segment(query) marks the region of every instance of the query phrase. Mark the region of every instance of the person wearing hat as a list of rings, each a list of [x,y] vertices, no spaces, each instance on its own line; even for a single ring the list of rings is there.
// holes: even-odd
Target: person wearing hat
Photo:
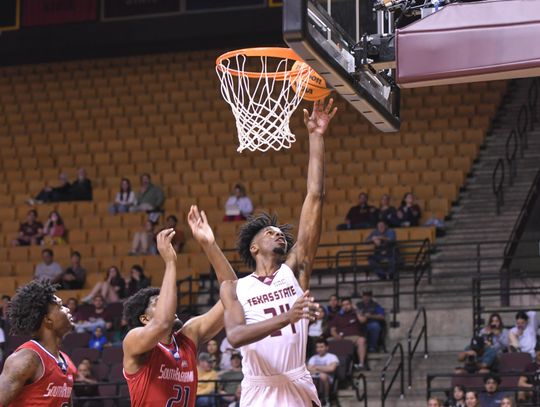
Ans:
[[[479,399],[481,407],[499,407],[501,403],[503,398],[507,396],[507,394],[498,390],[501,380],[499,376],[492,374],[488,374],[484,379],[484,386],[485,390],[479,394]]]
[[[198,377],[197,394],[196,407],[208,407],[217,405],[215,397],[209,396],[205,396],[217,392],[216,383],[219,380],[217,372],[212,367],[212,359],[210,354],[206,352],[201,352],[198,357],[198,364],[197,371]]]
[[[367,330],[367,334],[368,352],[376,352],[382,331],[385,324],[385,311],[383,307],[373,300],[373,294],[371,290],[364,290],[362,293],[362,300],[356,304],[357,311],[362,315],[367,318],[366,328]]]

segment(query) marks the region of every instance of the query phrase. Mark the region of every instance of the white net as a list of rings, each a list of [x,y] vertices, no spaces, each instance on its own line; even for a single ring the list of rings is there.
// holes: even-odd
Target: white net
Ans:
[[[251,57],[241,54],[223,60],[215,67],[221,82],[221,92],[226,102],[230,105],[236,121],[239,142],[238,153],[244,150],[265,152],[270,149],[279,150],[283,148],[290,148],[295,141],[295,136],[289,128],[289,119],[298,106],[304,95],[311,71],[308,65],[303,64],[300,69],[292,71],[290,65],[296,61],[286,58],[274,58],[265,56]],[[256,61],[260,58],[260,66],[255,67],[260,74],[255,77],[251,77],[246,74],[246,68],[251,67],[252,63]]]

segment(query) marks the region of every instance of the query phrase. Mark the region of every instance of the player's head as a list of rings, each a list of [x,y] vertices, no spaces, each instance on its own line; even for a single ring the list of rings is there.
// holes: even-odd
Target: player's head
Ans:
[[[151,321],[154,316],[156,306],[159,299],[160,289],[153,287],[149,287],[142,289],[127,299],[124,305],[124,317],[127,321],[130,329],[147,325]],[[173,326],[173,330],[177,330],[181,328],[182,322],[176,317]]]
[[[256,268],[257,258],[265,258],[278,256],[283,257],[289,252],[295,242],[290,231],[293,227],[287,224],[283,225],[278,225],[277,220],[277,216],[263,213],[258,215],[250,217],[246,223],[240,229],[239,236],[237,244],[238,250],[243,261],[251,268]]]
[[[9,316],[12,334],[17,335],[29,335],[33,337],[39,337],[44,330],[51,331],[57,337],[62,338],[73,329],[74,325],[72,316],[68,308],[64,306],[61,299],[55,295],[56,290],[55,286],[48,282],[33,281],[28,284],[18,289],[17,293],[10,302]]]
[[[316,344],[316,351],[319,356],[324,356],[328,351],[328,343],[325,338],[320,337],[322,338],[317,339]]]

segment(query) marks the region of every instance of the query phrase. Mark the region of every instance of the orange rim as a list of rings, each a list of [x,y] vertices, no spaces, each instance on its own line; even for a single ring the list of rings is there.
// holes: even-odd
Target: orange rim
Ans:
[[[216,60],[216,68],[222,72],[227,72],[236,76],[246,76],[250,78],[260,78],[263,74],[262,72],[246,71],[241,71],[229,68],[222,64],[223,62],[239,55],[243,55],[247,57],[268,57],[294,60],[304,63],[305,67],[293,72],[291,70],[276,72],[266,72],[263,76],[277,80],[281,80],[298,75],[306,70],[310,69],[309,65],[305,64],[302,59],[290,48],[274,47],[257,47],[255,48],[249,48],[230,51],[219,56]]]

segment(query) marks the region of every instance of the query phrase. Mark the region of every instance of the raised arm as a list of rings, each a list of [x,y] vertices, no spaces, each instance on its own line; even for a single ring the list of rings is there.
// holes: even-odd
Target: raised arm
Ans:
[[[188,216],[188,222],[194,237],[203,249],[215,272],[220,285],[224,280],[236,280],[237,277],[232,267],[215,240],[214,234],[208,222],[205,212],[199,210],[197,206],[192,205]]]
[[[25,384],[30,383],[41,376],[43,368],[38,355],[34,351],[23,349],[18,352],[13,354],[7,358],[0,378],[0,406],[8,406],[21,392]]]
[[[176,270],[177,257],[171,241],[175,234],[174,229],[167,229],[160,232],[157,237],[157,245],[159,252],[165,263],[165,272],[159,296],[154,311],[153,316],[146,325],[132,329],[127,335],[123,342],[124,358],[124,366],[125,368],[136,363],[135,358],[149,351],[156,346],[159,340],[171,332],[175,318],[177,303]],[[127,369],[127,371],[134,370],[138,369]]]
[[[221,300],[225,309],[224,318],[227,339],[233,348],[237,348],[258,341],[279,330],[304,318],[315,320],[320,313],[319,304],[313,302],[313,298],[309,296],[308,290],[298,299],[290,310],[266,320],[250,324],[246,324],[244,316],[244,311],[236,295],[236,281],[227,281],[222,284],[220,292]]]
[[[287,257],[286,264],[298,275],[300,284],[303,290],[308,289],[312,268],[312,264],[320,239],[322,219],[322,210],[324,195],[324,135],[329,123],[336,113],[337,108],[332,109],[333,99],[325,106],[322,101],[315,101],[311,115],[304,108],[304,122],[309,132],[309,158],[307,182],[307,194],[303,204],[299,224],[299,231],[296,243]]]

